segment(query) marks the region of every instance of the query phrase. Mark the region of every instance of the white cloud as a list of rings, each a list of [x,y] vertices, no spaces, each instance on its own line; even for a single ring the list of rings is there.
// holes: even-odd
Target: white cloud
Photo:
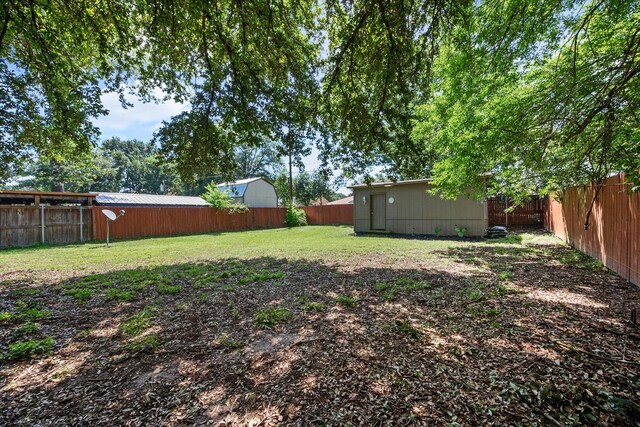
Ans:
[[[128,139],[135,139],[147,140],[151,139],[153,132],[159,128],[163,120],[167,120],[188,108],[188,103],[178,103],[173,100],[145,103],[132,97],[126,99],[134,106],[124,109],[121,104],[117,93],[103,93],[101,99],[105,108],[109,110],[109,114],[94,120],[94,124],[101,130],[103,139],[115,136]],[[162,98],[163,94],[160,89],[156,89],[154,96]]]

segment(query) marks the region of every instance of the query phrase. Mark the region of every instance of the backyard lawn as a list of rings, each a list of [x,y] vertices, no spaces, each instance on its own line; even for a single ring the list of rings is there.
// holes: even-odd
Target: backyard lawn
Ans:
[[[155,425],[453,425],[636,425],[640,416],[640,331],[628,321],[630,310],[640,302],[640,290],[607,271],[597,262],[570,249],[552,236],[539,233],[516,234],[502,240],[414,239],[383,236],[352,236],[352,228],[320,226],[120,241],[108,248],[96,243],[58,247],[38,247],[0,251],[0,425]]]

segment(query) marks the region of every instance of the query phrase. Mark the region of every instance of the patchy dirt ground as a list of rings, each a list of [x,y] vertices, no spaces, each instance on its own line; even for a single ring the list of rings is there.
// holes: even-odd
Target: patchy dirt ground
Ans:
[[[562,245],[532,241],[523,246],[516,239],[509,242],[451,246],[424,260],[372,253],[355,255],[333,262],[279,259],[277,255],[136,269],[73,277],[53,273],[43,279],[16,270],[2,277],[0,314],[0,424],[20,426],[77,425],[95,426],[280,425],[639,425],[640,416],[640,330],[629,321],[630,311],[639,305],[640,290]]]

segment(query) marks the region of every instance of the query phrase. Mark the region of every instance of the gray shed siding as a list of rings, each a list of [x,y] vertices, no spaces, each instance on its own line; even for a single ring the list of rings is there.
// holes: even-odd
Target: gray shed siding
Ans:
[[[456,236],[455,226],[467,228],[466,236],[483,236],[488,225],[488,215],[486,202],[463,197],[453,200],[448,200],[426,193],[431,186],[427,183],[412,183],[375,187],[354,188],[354,232],[361,232],[372,231],[371,222],[371,195],[385,195],[385,231],[400,234],[435,234],[435,228],[440,227],[442,236]],[[394,203],[389,203],[389,197],[394,197]],[[363,203],[363,196],[368,200]]]

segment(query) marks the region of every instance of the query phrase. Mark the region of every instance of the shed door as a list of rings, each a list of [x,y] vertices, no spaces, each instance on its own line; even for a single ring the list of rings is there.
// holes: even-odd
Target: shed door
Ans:
[[[383,194],[377,194],[371,195],[371,230],[385,230],[386,226],[386,196],[383,192]]]

